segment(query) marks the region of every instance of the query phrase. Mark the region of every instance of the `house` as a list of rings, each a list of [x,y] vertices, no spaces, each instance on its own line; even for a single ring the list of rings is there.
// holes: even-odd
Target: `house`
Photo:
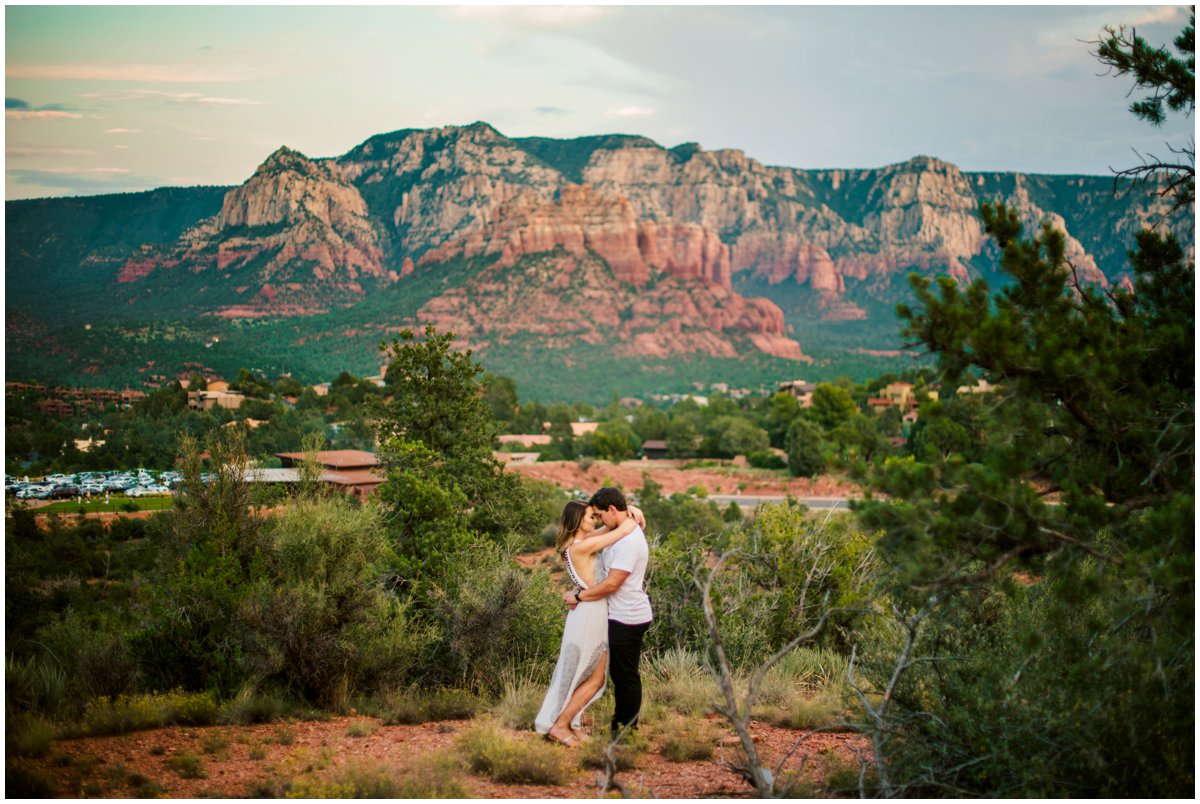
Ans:
[[[536,463],[540,457],[540,453],[536,452],[505,452],[497,451],[492,453],[497,461],[505,465],[526,465]]]
[[[204,390],[206,391],[188,391],[188,409],[206,411],[218,407],[229,409],[238,409],[246,397],[240,393],[224,391]]]
[[[332,383],[330,382],[325,382],[311,386],[314,392],[319,397],[323,397],[328,395],[331,389]]]
[[[228,382],[219,380],[214,380],[207,383],[207,390],[211,392],[228,392],[230,386]]]
[[[497,436],[498,442],[502,445],[512,443],[518,443],[526,447],[546,446],[551,443],[552,437],[547,434],[507,434]]]
[[[778,392],[788,393],[797,399],[801,408],[806,408],[811,407],[813,393],[816,387],[814,383],[801,380],[788,381],[779,385]]]
[[[571,424],[573,437],[579,437],[586,434],[595,432],[598,426],[599,422],[572,422]]]
[[[956,390],[957,395],[972,394],[991,393],[997,390],[998,386],[992,385],[985,379],[980,379],[975,385],[967,386],[959,386]]]
[[[642,443],[642,451],[645,458],[655,460],[664,459],[668,457],[667,441],[663,440],[647,440]]]
[[[372,453],[359,450],[335,450],[315,452],[316,461],[324,470],[321,475],[321,480],[334,486],[340,491],[359,498],[367,498],[383,481],[383,476],[375,470],[381,465],[377,457]],[[306,453],[302,452],[276,453],[285,468],[297,468],[306,458]]]

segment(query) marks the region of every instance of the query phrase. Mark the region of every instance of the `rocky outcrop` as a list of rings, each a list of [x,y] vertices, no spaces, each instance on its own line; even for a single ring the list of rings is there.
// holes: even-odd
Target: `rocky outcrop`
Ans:
[[[639,220],[631,205],[622,197],[605,197],[590,187],[565,184],[555,201],[543,202],[533,193],[523,193],[495,209],[492,221],[425,253],[419,263],[432,265],[456,257],[498,256],[500,266],[511,266],[524,256],[561,249],[578,258],[592,251],[608,264],[618,281],[639,286],[647,283],[653,270],[679,277],[698,279],[728,288],[730,284],[729,249],[715,234],[696,224]]]
[[[383,285],[400,277],[384,267],[384,253],[363,199],[354,186],[344,181],[335,165],[318,163],[293,150],[281,148],[271,155],[246,183],[227,192],[219,214],[194,226],[169,249],[148,249],[122,266],[117,281],[132,282],[156,270],[181,266],[194,273],[214,269],[250,293],[250,298],[239,307],[319,309],[324,305],[363,297],[363,280]],[[315,308],[290,306],[296,301],[321,302]]]
[[[729,295],[735,274],[763,280],[768,287],[797,283],[815,292],[821,317],[851,321],[867,314],[846,297],[852,287],[880,295],[893,292],[890,277],[914,271],[968,281],[998,258],[976,212],[981,199],[1005,201],[1031,230],[1045,221],[1065,232],[1067,256],[1082,280],[1106,285],[1125,267],[1124,251],[1111,246],[1113,231],[1134,230],[1148,214],[1138,204],[1112,205],[1110,179],[966,173],[939,159],[922,157],[877,169],[807,171],[764,165],[733,149],[708,152],[692,143],[667,150],[644,138],[619,136],[572,140],[510,139],[483,122],[468,126],[401,131],[372,138],[337,159],[313,160],[285,147],[272,154],[245,184],[228,192],[219,214],[194,226],[176,244],[144,247],[120,268],[118,281],[132,283],[163,270],[219,273],[240,291],[237,309],[284,313],[355,301],[377,289],[461,258],[503,272],[542,254],[563,255],[576,266],[595,258],[609,270],[623,293],[636,292],[649,306],[639,314],[659,321],[661,336],[614,327],[649,353],[680,353],[683,332],[703,354],[722,354],[735,340],[774,354],[800,354],[778,323],[756,303]],[[508,325],[490,327],[476,319],[484,310],[503,311],[484,303],[463,307],[453,289],[426,305],[425,315],[464,316],[463,331],[503,333]],[[700,324],[675,327],[670,316],[694,316],[713,332],[702,336]],[[659,299],[656,288],[664,280],[672,291]]]

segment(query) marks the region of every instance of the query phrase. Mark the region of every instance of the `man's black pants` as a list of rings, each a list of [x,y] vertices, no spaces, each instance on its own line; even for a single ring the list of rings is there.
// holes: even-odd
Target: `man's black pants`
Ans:
[[[636,728],[642,697],[642,692],[639,665],[644,635],[651,624],[628,625],[609,619],[609,668],[614,690],[615,705],[611,728],[615,736],[625,725],[632,724],[631,728]]]

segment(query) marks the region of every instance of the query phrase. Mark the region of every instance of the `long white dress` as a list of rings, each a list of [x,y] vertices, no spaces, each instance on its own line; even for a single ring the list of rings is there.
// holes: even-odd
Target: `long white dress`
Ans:
[[[592,674],[602,658],[607,662],[608,640],[607,600],[582,601],[567,614],[559,657],[544,701],[535,721],[535,731],[546,734],[563,711],[572,694],[580,684]],[[568,550],[564,550],[567,571],[574,583],[583,588],[589,588],[580,578],[571,561]],[[603,694],[604,683],[569,724],[574,728],[580,727],[582,713]],[[595,572],[598,582],[605,576],[601,558],[597,552]]]

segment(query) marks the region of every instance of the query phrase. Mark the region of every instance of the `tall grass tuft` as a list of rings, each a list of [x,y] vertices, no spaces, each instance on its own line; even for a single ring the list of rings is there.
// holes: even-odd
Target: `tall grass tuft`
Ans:
[[[533,736],[516,737],[493,721],[488,720],[479,722],[459,735],[456,741],[456,748],[472,772],[488,776],[498,782],[523,784],[562,785],[568,781],[570,774],[570,761],[564,750]]]
[[[53,723],[39,716],[25,714],[6,717],[5,728],[5,753],[11,756],[42,757],[48,754],[56,734],[56,729]]]
[[[650,702],[682,714],[695,717],[705,714],[719,698],[719,689],[715,680],[704,667],[700,654],[680,649],[670,649],[652,659],[647,687],[647,697]]]
[[[537,679],[528,672],[522,673],[510,669],[503,674],[501,693],[498,701],[492,708],[492,714],[504,725],[512,729],[529,730],[533,728],[535,718],[545,697],[547,687],[546,683]]]
[[[211,693],[191,693],[177,690],[172,692],[122,696],[112,699],[105,697],[97,698],[88,704],[80,724],[82,734],[99,736],[120,734],[169,725],[210,725],[217,720],[219,709]]]

